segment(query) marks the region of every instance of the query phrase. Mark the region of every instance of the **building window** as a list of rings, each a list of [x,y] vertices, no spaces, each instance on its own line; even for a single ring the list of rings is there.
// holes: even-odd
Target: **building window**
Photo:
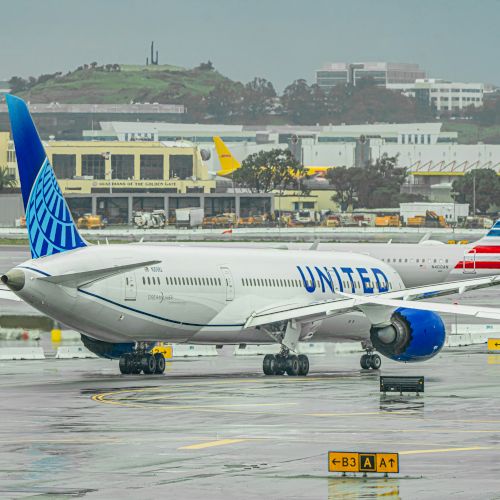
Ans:
[[[76,174],[76,155],[72,154],[54,154],[52,157],[52,164],[55,174],[58,179],[72,179]]]
[[[163,180],[163,169],[164,155],[141,155],[140,160],[140,179],[152,179]]]
[[[133,179],[134,175],[134,155],[112,155],[111,159],[112,179]]]
[[[193,176],[193,155],[170,155],[170,178],[185,179]]]
[[[104,156],[99,154],[100,155],[82,155],[82,176],[91,176],[95,179],[105,179],[105,160]]]

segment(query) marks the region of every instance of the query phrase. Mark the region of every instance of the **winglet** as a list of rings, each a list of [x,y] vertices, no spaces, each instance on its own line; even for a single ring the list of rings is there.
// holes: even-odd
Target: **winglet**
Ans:
[[[221,176],[226,176],[231,174],[235,171],[240,168],[241,164],[234,157],[231,152],[222,139],[218,136],[214,136],[213,139],[219,160],[221,166],[221,170],[216,173]]]
[[[87,246],[86,242],[80,235],[74,223],[70,212],[56,179],[53,169],[49,162],[36,128],[25,102],[21,99],[7,93],[6,98],[15,147],[23,200],[32,258],[36,258]]]

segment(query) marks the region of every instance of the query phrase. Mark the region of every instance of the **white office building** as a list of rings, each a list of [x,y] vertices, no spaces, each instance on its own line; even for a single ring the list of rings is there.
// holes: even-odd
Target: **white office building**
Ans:
[[[412,84],[389,84],[386,88],[402,91],[404,94],[429,103],[433,107],[438,111],[459,111],[471,106],[478,107],[483,106],[484,83],[467,83],[451,82],[440,79],[418,79]]]
[[[355,85],[361,80],[365,78],[370,78],[374,80],[377,85],[384,86],[391,84],[404,84],[413,83],[418,79],[425,78],[425,73],[417,64],[405,63],[373,62],[343,63],[330,63],[326,64],[320,69],[316,71],[316,82],[322,89],[327,89],[339,84],[351,83]]]

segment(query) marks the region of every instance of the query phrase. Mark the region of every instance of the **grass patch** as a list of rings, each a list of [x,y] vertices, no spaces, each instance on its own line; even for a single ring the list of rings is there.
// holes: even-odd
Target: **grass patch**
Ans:
[[[469,123],[449,121],[450,122],[444,122],[442,128],[443,132],[458,132],[458,142],[462,144],[476,144],[477,142],[492,143],[500,143],[500,125],[488,126],[481,126],[473,123]]]
[[[203,96],[208,94],[220,82],[236,83],[215,71],[204,71],[197,69],[189,69],[168,65],[151,66],[129,65],[123,65],[121,71],[100,71],[96,69],[81,69],[34,86],[29,90],[19,95],[34,102],[85,103],[108,104],[127,104],[132,101],[139,102],[149,102],[172,103],[172,96],[169,90],[172,86],[175,90],[174,95],[181,97],[186,94]]]

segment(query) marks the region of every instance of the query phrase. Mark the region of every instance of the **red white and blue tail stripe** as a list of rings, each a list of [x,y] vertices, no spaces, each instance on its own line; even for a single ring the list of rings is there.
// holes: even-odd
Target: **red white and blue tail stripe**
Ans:
[[[485,236],[476,242],[469,250],[464,253],[464,257],[455,267],[455,269],[463,269],[491,271],[500,270],[500,219],[498,219]]]

